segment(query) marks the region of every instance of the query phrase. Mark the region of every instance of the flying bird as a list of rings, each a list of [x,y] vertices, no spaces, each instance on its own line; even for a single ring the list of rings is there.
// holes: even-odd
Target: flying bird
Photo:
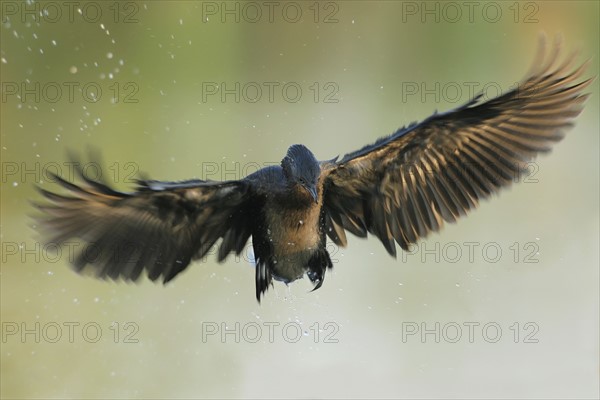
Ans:
[[[396,244],[405,250],[419,239],[441,229],[445,222],[454,222],[503,187],[509,186],[524,165],[539,153],[546,153],[559,141],[581,111],[588,95],[581,93],[593,79],[580,80],[586,64],[573,68],[573,55],[559,64],[560,46],[558,42],[547,57],[541,44],[531,71],[517,88],[488,101],[482,101],[481,94],[457,109],[433,115],[421,122],[400,128],[392,134],[340,158],[320,162],[305,145],[293,144],[279,165],[266,167],[239,180],[217,182],[196,179],[176,182],[138,180],[134,192],[124,193],[111,188],[106,182],[90,179],[79,169],[80,185],[56,176],[56,181],[67,190],[64,195],[38,188],[48,201],[36,205],[42,212],[38,227],[56,245],[75,237],[93,247],[93,251],[82,251],[73,262],[77,272],[91,267],[98,277],[136,281],[145,270],[151,280],[171,281],[194,260],[202,258],[219,241],[218,260],[223,262],[230,253],[240,254],[251,237],[255,258],[256,297],[259,302],[274,279],[288,283],[307,275],[316,290],[323,284],[326,271],[333,266],[325,245],[328,238],[338,246],[347,246],[346,231],[359,237],[376,236],[390,255],[396,256]]]

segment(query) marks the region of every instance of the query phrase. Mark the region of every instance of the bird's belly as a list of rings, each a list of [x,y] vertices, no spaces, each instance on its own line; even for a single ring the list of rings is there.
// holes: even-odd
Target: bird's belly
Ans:
[[[295,229],[290,233],[291,229],[280,229],[277,227],[273,227],[272,232],[272,241],[274,250],[276,254],[280,255],[292,254],[315,248],[319,243],[319,238],[318,227],[302,227]]]
[[[276,279],[286,282],[290,282],[302,277],[306,270],[310,258],[318,248],[320,241],[318,225],[318,218],[311,218],[313,215],[305,215],[303,219],[298,218],[288,215],[283,218],[274,214],[269,220],[268,227],[269,239],[271,243],[273,251],[273,273]]]

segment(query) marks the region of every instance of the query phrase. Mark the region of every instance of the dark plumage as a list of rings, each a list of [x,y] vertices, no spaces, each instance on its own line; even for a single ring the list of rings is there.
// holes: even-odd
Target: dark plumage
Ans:
[[[69,191],[69,196],[39,190],[51,202],[37,206],[45,214],[39,219],[42,230],[52,235],[49,240],[60,243],[75,236],[90,244],[96,251],[82,252],[74,264],[78,271],[91,264],[98,276],[136,280],[145,268],[150,279],[168,282],[187,267],[191,261],[202,257],[221,238],[217,259],[222,262],[231,251],[239,255],[251,236],[256,260],[256,296],[258,301],[274,279],[291,282],[307,274],[317,289],[323,282],[325,271],[333,266],[325,248],[327,235],[337,245],[346,246],[345,230],[364,238],[369,232],[380,239],[389,254],[396,256],[395,242],[403,248],[463,215],[477,206],[478,201],[509,185],[523,164],[538,154],[549,151],[581,111],[587,95],[582,93],[592,80],[579,81],[585,66],[573,69],[569,60],[556,66],[559,50],[558,44],[548,59],[538,54],[533,71],[517,89],[486,102],[481,102],[479,97],[453,111],[434,115],[422,122],[404,128],[338,160],[321,162],[303,145],[291,145],[280,166],[267,167],[238,181],[212,182],[197,180],[178,182],[139,181],[134,193],[122,193],[111,189],[107,184],[90,180],[80,173],[82,184],[78,186],[57,177],[59,183]]]

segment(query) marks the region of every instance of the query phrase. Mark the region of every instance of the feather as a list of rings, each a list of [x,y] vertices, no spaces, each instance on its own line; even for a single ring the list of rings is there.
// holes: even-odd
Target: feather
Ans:
[[[525,80],[514,90],[483,103],[480,96],[452,111],[432,115],[420,123],[414,123],[359,150],[346,155],[326,172],[324,207],[333,220],[353,234],[364,237],[365,230],[379,238],[388,252],[394,254],[389,240],[392,236],[402,249],[444,226],[442,221],[451,222],[478,206],[478,202],[512,183],[524,164],[540,153],[548,152],[555,143],[563,138],[565,130],[572,126],[574,118],[579,114],[588,95],[582,92],[593,79],[577,82],[584,72],[585,65],[572,69],[573,55],[559,64],[560,43],[556,44],[549,57],[545,57],[543,42],[533,67]],[[364,230],[354,221],[366,221]]]

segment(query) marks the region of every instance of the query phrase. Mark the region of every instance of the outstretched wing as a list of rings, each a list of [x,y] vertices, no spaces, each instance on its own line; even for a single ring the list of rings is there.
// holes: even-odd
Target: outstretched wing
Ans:
[[[61,195],[38,188],[50,202],[35,205],[44,213],[38,220],[41,232],[53,243],[60,244],[72,238],[81,239],[84,243],[73,263],[77,271],[81,271],[90,264],[98,277],[122,278],[136,281],[145,268],[151,281],[160,278],[166,283],[187,267],[191,260],[203,257],[219,238],[223,238],[218,255],[219,261],[223,260],[230,251],[241,252],[251,233],[252,225],[247,208],[251,206],[248,183],[243,181],[213,182],[194,180],[179,182],[139,181],[135,193],[118,192],[107,185],[87,178],[82,172],[78,171],[83,183],[79,186],[55,176],[56,181],[69,191],[69,195]]]
[[[532,72],[518,88],[487,102],[480,102],[479,97],[459,108],[447,113],[434,115],[422,122],[399,130],[393,134],[344,157],[338,162],[331,165],[325,183],[324,205],[327,212],[328,235],[339,245],[346,245],[344,229],[363,238],[369,232],[377,236],[390,254],[395,256],[394,240],[404,249],[429,233],[440,229],[444,221],[451,222],[477,206],[479,200],[510,184],[526,162],[538,154],[549,151],[553,144],[561,139],[566,128],[570,127],[574,118],[580,113],[587,95],[581,93],[593,80],[579,81],[586,65],[575,69],[571,68],[571,57],[558,66],[559,42],[547,60],[542,43]]]

